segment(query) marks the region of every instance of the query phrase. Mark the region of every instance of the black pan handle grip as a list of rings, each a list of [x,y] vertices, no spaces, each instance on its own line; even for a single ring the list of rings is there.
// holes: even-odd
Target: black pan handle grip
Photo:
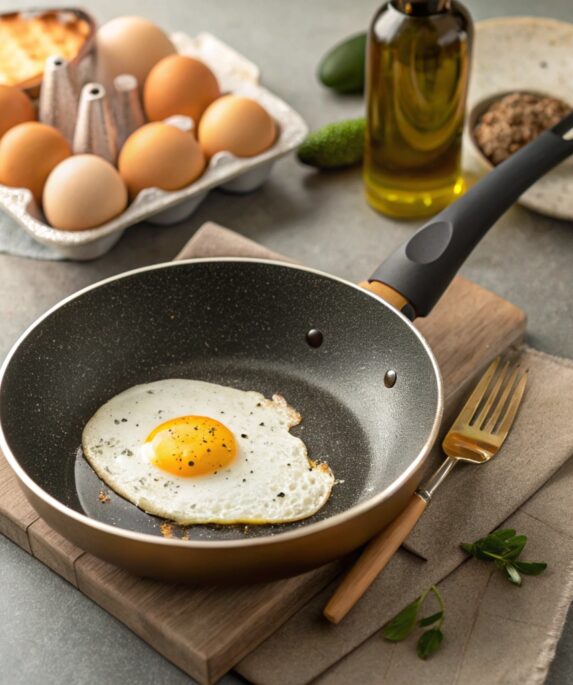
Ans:
[[[385,284],[404,296],[411,305],[413,311],[407,312],[412,316],[426,316],[432,309],[472,250],[493,224],[519,197],[523,192],[548,171],[573,153],[573,112],[554,127],[539,136],[486,175],[460,198],[419,229],[409,240],[395,251],[373,274],[369,280]]]

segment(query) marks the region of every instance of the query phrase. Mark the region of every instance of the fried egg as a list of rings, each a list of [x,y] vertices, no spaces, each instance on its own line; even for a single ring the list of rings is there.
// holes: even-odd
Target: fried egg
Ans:
[[[301,416],[278,394],[267,400],[262,394],[195,380],[168,379],[133,387],[115,396],[100,408],[87,423],[82,434],[82,452],[100,478],[113,490],[146,512],[186,525],[193,524],[263,524],[292,522],[312,516],[327,502],[335,479],[327,464],[310,461],[303,441],[289,433],[290,428],[301,422]]]

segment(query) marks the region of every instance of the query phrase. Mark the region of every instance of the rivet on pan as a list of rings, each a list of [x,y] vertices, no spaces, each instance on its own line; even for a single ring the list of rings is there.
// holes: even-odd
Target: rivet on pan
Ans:
[[[314,348],[317,348],[321,346],[323,342],[323,334],[317,329],[312,329],[306,334],[306,338],[308,345]]]
[[[397,374],[395,370],[391,369],[386,372],[386,373],[384,377],[384,384],[387,388],[391,388],[395,385],[397,378]]]

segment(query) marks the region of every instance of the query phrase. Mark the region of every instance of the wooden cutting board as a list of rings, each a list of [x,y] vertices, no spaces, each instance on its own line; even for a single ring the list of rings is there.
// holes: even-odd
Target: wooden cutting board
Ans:
[[[15,477],[0,453],[0,531],[66,579],[103,608],[120,620],[164,656],[202,684],[213,683],[271,634],[329,582],[338,573],[340,565],[336,563],[294,578],[266,584],[235,589],[175,586],[140,578],[114,567],[79,549],[52,530],[38,517],[21,492]],[[525,313],[498,296],[458,276],[431,315],[417,324],[434,350],[443,375],[446,401],[446,415],[453,409],[461,393],[494,357],[522,338],[526,324]]]

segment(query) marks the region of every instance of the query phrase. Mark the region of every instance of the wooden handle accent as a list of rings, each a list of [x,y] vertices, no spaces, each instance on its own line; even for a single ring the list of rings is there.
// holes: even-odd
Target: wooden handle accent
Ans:
[[[410,304],[408,300],[403,295],[386,284],[376,281],[369,282],[367,281],[363,281],[358,284],[363,288],[377,295],[387,302],[401,311],[405,306]]]
[[[324,615],[332,624],[338,624],[362,596],[384,568],[412,530],[426,508],[427,502],[415,492],[405,509],[381,532],[368,543],[359,559],[346,575],[324,609]]]

